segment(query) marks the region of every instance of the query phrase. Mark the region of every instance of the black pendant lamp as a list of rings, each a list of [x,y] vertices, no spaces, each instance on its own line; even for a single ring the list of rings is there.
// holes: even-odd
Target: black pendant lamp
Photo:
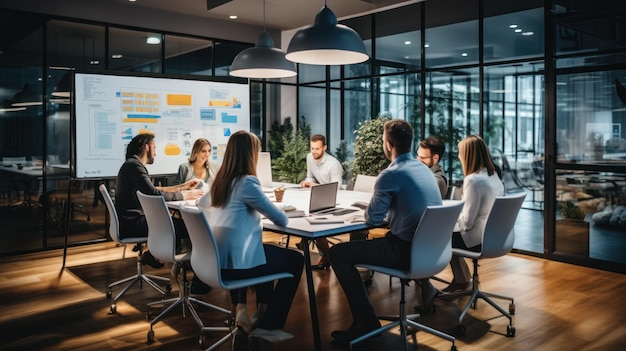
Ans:
[[[295,76],[297,74],[295,64],[285,58],[285,54],[282,50],[274,48],[274,43],[272,39],[267,33],[265,29],[265,1],[263,1],[263,16],[264,30],[257,40],[255,47],[246,49],[239,53],[232,62],[229,74],[236,77],[257,78],[283,78]]]
[[[344,25],[338,24],[336,15],[325,5],[316,16],[314,24],[298,31],[292,39],[288,47],[286,58],[293,62],[316,65],[341,65],[361,63],[369,59],[364,43],[356,31]]]

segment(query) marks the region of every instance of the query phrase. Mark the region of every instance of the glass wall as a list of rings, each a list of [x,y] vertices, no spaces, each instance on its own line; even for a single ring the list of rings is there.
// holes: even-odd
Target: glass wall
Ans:
[[[252,45],[220,41],[217,45],[215,39],[190,37],[97,24],[50,19],[40,15],[2,10],[0,14],[0,32],[12,34],[0,36],[0,131],[0,221],[6,224],[0,230],[0,255],[62,247],[67,232],[70,244],[107,240],[104,208],[95,189],[100,181],[70,180],[70,161],[73,149],[83,146],[72,144],[70,116],[73,70],[103,71],[110,70],[195,76],[228,75],[229,64],[237,53]],[[263,138],[263,85],[252,83],[251,130]],[[110,190],[115,188],[115,180],[104,180]],[[280,86],[273,86],[274,91],[280,91]]]

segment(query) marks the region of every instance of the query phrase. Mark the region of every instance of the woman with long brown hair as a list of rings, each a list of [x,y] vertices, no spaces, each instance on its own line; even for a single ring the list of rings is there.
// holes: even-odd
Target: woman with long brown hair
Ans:
[[[191,153],[188,161],[181,164],[173,184],[181,184],[191,179],[197,179],[201,180],[199,187],[203,187],[205,183],[207,190],[215,177],[219,169],[219,165],[215,162],[210,162],[212,145],[208,139],[204,138],[197,138],[193,145]]]
[[[453,247],[481,252],[482,236],[488,216],[496,197],[504,194],[503,184],[497,173],[496,167],[493,161],[487,145],[481,137],[476,135],[470,135],[458,143],[459,157],[464,174],[462,199],[466,202],[457,221],[457,225],[453,234],[452,243]],[[450,285],[443,291],[452,292],[471,288],[471,274],[469,268],[463,258],[458,256],[452,256],[451,266],[454,277]]]
[[[300,252],[262,243],[261,214],[276,224],[286,226],[288,219],[284,212],[274,205],[263,192],[256,174],[256,166],[261,144],[255,135],[245,131],[238,131],[229,138],[221,167],[212,183],[210,191],[211,207],[204,209],[219,246],[223,279],[240,279],[281,272],[290,272],[295,278],[281,279],[275,284],[271,282],[255,286],[257,303],[257,310],[253,318],[249,319],[246,307],[246,288],[231,291],[231,299],[236,308],[236,323],[245,333],[272,341],[290,339],[291,335],[283,331],[287,316],[301,277],[304,260]]]

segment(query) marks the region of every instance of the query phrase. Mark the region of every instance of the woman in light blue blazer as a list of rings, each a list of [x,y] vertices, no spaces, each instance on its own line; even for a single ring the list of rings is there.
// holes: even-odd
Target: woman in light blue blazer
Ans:
[[[223,279],[238,279],[283,272],[290,272],[295,277],[279,280],[276,285],[271,282],[255,286],[257,303],[257,310],[254,317],[250,321],[246,308],[246,288],[231,291],[232,302],[236,307],[236,324],[244,331],[259,335],[269,335],[269,339],[276,340],[293,337],[282,331],[301,277],[304,260],[300,252],[262,243],[261,214],[276,224],[286,226],[288,219],[284,212],[274,205],[263,192],[256,174],[256,166],[261,144],[255,135],[245,131],[238,131],[229,138],[221,167],[213,181],[210,191],[211,207],[205,210],[219,247]]]

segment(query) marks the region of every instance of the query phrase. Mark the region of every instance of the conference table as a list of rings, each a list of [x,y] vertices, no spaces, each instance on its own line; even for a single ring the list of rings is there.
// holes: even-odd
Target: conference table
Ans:
[[[315,350],[322,350],[314,283],[313,279],[309,245],[312,240],[366,229],[370,227],[362,220],[364,211],[350,205],[356,202],[369,202],[372,193],[343,190],[339,190],[337,196],[337,208],[350,208],[357,211],[337,216],[331,214],[313,215],[308,214],[310,189],[300,188],[296,185],[287,185],[282,202],[274,202],[279,207],[292,206],[299,210],[304,211],[304,216],[300,217],[290,218],[287,226],[279,226],[266,219],[262,219],[263,229],[281,234],[297,236],[303,239],[302,245],[305,264],[305,273],[307,285]],[[172,201],[167,204],[172,209],[178,209],[181,203],[190,204],[184,201]],[[313,225],[307,219],[325,217]],[[266,194],[272,201],[276,201],[273,193]],[[326,219],[332,220],[332,223],[325,223]],[[276,187],[281,186],[276,183]]]

